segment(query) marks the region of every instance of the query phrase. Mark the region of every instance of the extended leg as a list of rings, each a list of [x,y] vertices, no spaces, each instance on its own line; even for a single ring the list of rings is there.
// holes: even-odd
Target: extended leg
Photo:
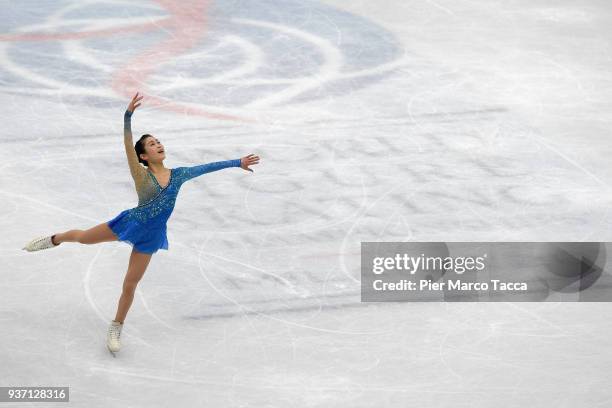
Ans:
[[[94,244],[102,242],[113,241],[117,240],[117,238],[110,228],[106,222],[86,230],[75,229],[53,235],[53,243],[57,245],[63,242],[77,242],[85,244]]]
[[[135,291],[138,283],[141,279],[150,261],[152,254],[147,254],[139,252],[133,248],[130,258],[127,272],[124,280],[122,293],[120,298],[116,315],[115,321],[123,323],[125,318],[132,303]]]

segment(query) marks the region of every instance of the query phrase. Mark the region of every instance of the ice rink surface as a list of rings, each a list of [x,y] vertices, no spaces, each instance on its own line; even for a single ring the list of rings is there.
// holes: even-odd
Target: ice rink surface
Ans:
[[[612,306],[607,303],[361,303],[359,293],[360,241],[611,241],[612,5],[604,1],[252,1],[73,1],[2,1],[0,45],[1,114],[0,244],[0,386],[70,386],[70,406],[87,407],[554,407],[612,407],[609,376],[612,365]],[[51,250],[29,253],[20,248],[35,236],[92,227],[137,204],[122,144],[122,114],[136,89],[146,96],[131,122],[135,137],[151,132],[166,146],[166,167],[186,166],[256,154],[262,158],[252,174],[235,168],[207,174],[184,185],[168,227],[169,249],[155,254],[139,286],[122,333],[123,349],[114,359],[105,348],[106,328],[114,316],[131,248],[120,242],[86,245],[67,243]],[[5,403],[1,406],[38,407],[41,403]]]

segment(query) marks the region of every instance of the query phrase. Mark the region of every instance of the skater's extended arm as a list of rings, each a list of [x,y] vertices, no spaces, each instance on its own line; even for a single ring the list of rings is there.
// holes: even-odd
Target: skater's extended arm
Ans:
[[[137,103],[143,97],[138,98],[138,92],[132,100],[124,114],[124,142],[127,159],[131,174],[137,186],[141,183],[146,174],[146,171],[139,162],[134,147],[131,128],[131,117],[136,107],[137,107],[141,104]]]
[[[259,157],[249,153],[249,155],[238,159],[213,162],[194,166],[181,168],[180,177],[182,182],[186,181],[192,178],[197,177],[203,174],[212,172],[231,167],[239,167],[251,172],[254,171],[248,167],[259,163]]]
[[[197,177],[206,173],[212,172],[231,167],[241,167],[241,159],[236,159],[232,160],[228,160],[208,163],[184,168],[184,182],[192,178]]]

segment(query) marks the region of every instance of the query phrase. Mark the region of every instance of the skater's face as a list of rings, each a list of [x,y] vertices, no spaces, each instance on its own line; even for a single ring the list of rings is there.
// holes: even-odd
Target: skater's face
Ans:
[[[148,137],[144,140],[144,145],[145,153],[140,156],[149,163],[159,163],[165,159],[165,151],[164,147],[156,137],[152,136]]]

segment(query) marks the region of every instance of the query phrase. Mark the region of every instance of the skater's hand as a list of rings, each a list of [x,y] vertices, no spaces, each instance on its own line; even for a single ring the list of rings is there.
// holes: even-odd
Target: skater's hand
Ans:
[[[135,109],[141,105],[139,101],[144,97],[139,95],[138,91],[133,98],[128,106],[127,110],[131,112],[134,112]]]
[[[259,156],[257,156],[253,154],[250,154],[246,156],[241,158],[241,168],[248,171],[252,172],[254,171],[247,166],[258,164],[259,162]]]

